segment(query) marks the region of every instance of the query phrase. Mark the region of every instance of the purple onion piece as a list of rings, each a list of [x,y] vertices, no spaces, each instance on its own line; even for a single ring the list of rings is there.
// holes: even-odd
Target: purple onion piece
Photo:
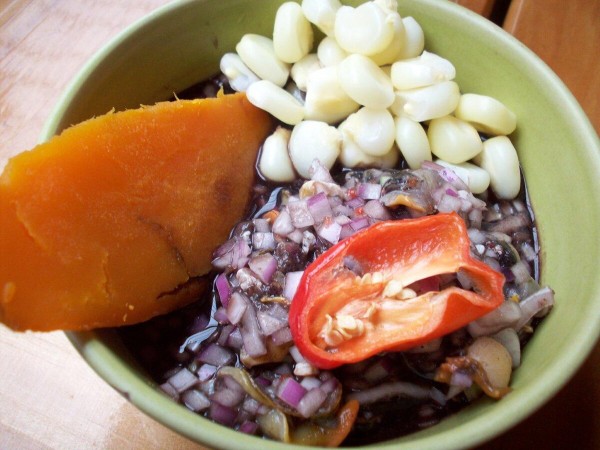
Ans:
[[[222,347],[215,343],[212,343],[203,350],[198,357],[198,361],[219,367],[231,364],[235,361],[235,355],[229,349]]]
[[[335,244],[340,241],[340,237],[342,226],[334,221],[325,221],[322,225],[317,228],[317,234],[323,239],[331,243],[331,244]]]
[[[173,375],[167,380],[170,385],[179,393],[180,393],[188,389],[194,385],[199,381],[197,377],[191,372],[187,368],[183,368]]]
[[[274,250],[276,246],[276,242],[274,236],[272,232],[255,232],[252,236],[252,245],[254,250],[269,251]]]
[[[286,326],[287,323],[272,316],[266,312],[258,311],[257,316],[258,322],[262,332],[265,336],[269,336]]]
[[[227,307],[228,302],[231,294],[231,288],[227,279],[227,277],[223,272],[216,277],[215,284],[221,302],[223,306]]]
[[[353,220],[349,225],[354,231],[358,231],[362,229],[367,228],[369,225],[369,221],[368,217],[362,216]]]
[[[214,374],[215,374],[217,370],[217,366],[211,364],[207,364],[205,363],[200,366],[196,372],[198,376],[198,379],[202,382],[206,381],[212,378]]]
[[[250,268],[258,277],[263,283],[268,284],[271,282],[273,276],[277,269],[277,261],[274,256],[270,253],[265,253],[254,257],[250,260],[248,264]]]
[[[298,228],[302,228],[314,225],[315,221],[308,208],[307,202],[304,200],[298,200],[296,201],[289,201],[287,207],[294,227]]]
[[[320,223],[324,221],[326,217],[331,217],[333,213],[326,194],[321,192],[308,198],[306,202],[309,211],[313,218],[315,223]]]
[[[231,296],[230,300],[226,309],[227,318],[231,324],[236,325],[240,322],[245,312],[249,305],[249,301],[245,295],[238,292],[234,292]]]
[[[211,403],[209,412],[210,418],[216,422],[229,427],[233,426],[236,420],[237,416],[237,412],[232,408],[221,405],[214,401]]]
[[[256,311],[252,304],[246,310],[241,321],[240,330],[243,342],[243,346],[247,354],[252,357],[258,357],[267,353],[267,349],[265,343],[265,338],[260,329],[257,319]]]
[[[293,341],[293,339],[290,328],[287,326],[272,334],[270,337],[275,345],[283,345]]]
[[[277,217],[273,223],[272,232],[283,236],[287,235],[295,230],[290,214],[286,210],[282,210]]]
[[[357,190],[357,195],[361,198],[365,200],[375,200],[380,198],[382,187],[380,184],[370,183],[359,183]]]
[[[192,411],[197,412],[208,409],[211,403],[209,399],[201,392],[194,389],[186,391],[182,394],[181,399],[186,406]]]
[[[323,390],[317,387],[310,390],[301,398],[296,407],[297,410],[303,417],[308,418],[312,416],[323,404],[327,398],[327,394]]]
[[[252,435],[256,434],[256,433],[258,429],[258,424],[254,422],[250,421],[245,421],[245,422],[241,424],[238,430],[239,431],[243,433]]]
[[[317,159],[314,159],[309,168],[308,172],[311,180],[325,182],[329,183],[333,183],[334,181],[330,174],[329,170]]]
[[[277,397],[287,404],[293,408],[297,408],[300,401],[307,392],[294,378],[290,377],[286,377],[280,385],[277,390]]]

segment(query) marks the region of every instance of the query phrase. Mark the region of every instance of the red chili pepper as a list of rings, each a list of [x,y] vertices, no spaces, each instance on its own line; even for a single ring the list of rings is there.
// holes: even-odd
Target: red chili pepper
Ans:
[[[503,275],[470,256],[470,242],[464,222],[456,213],[435,215],[414,219],[380,222],[342,241],[318,257],[305,271],[290,308],[289,319],[294,341],[304,357],[314,365],[323,369],[333,368],[343,364],[357,362],[384,351],[403,351],[449,333],[484,315],[503,303]],[[472,281],[473,291],[457,287],[418,293],[410,287],[424,284],[419,281],[438,275],[461,272]]]

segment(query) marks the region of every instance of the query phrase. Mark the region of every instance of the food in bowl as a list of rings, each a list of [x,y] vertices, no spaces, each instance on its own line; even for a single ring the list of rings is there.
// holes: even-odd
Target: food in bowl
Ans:
[[[517,126],[514,115],[498,100],[472,93],[460,94],[450,61],[423,51],[419,23],[398,17],[394,2],[369,2],[355,9],[328,2],[319,3],[322,15],[316,14],[316,3],[304,1],[302,7],[288,2],[278,11],[273,42],[263,36],[243,35],[235,53],[223,56],[221,67],[228,80],[215,82],[246,92],[251,102],[273,114],[282,124],[265,142],[257,165],[261,178],[247,217],[233,229],[229,240],[216,250],[213,265],[216,271],[212,293],[192,309],[122,332],[125,339],[155,376],[163,391],[190,409],[234,429],[287,442],[317,445],[360,445],[391,438],[432,425],[484,393],[496,399],[508,394],[511,371],[520,364],[520,351],[541,319],[553,305],[553,291],[539,286],[539,252],[535,223],[514,149],[507,135]],[[374,32],[372,47],[362,48],[363,40],[335,32],[338,14],[341,22],[367,16],[400,27],[414,47],[410,52]],[[277,39],[277,32],[297,26],[300,44],[291,50]],[[314,54],[309,54],[312,38],[305,22],[310,21],[327,35]],[[435,315],[430,300],[438,299],[444,314]],[[287,84],[286,63],[291,65],[293,83]],[[423,270],[413,275],[403,259]],[[443,264],[448,252],[460,262]],[[388,222],[399,234],[386,234]],[[388,76],[379,64],[391,64]]]

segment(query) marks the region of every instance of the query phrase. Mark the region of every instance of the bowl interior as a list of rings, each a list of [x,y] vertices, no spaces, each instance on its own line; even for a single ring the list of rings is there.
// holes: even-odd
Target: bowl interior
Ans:
[[[600,280],[597,262],[600,258],[600,245],[595,224],[600,223],[600,146],[597,136],[578,104],[557,77],[530,51],[499,28],[473,13],[448,2],[436,0],[400,0],[400,13],[404,16],[412,15],[425,29],[427,49],[440,54],[454,63],[461,91],[496,96],[518,115],[518,128],[512,137],[520,156],[537,220],[542,247],[542,282],[556,290],[557,306],[538,330],[525,351],[522,365],[514,374],[514,392],[500,402],[480,401],[434,427],[394,441],[378,444],[382,448],[451,448],[471,446],[497,435],[530,414],[553,395],[573,374],[591,350],[600,330]],[[78,75],[59,103],[43,132],[42,139],[46,139],[70,125],[114,108],[118,110],[167,99],[177,92],[217,72],[220,55],[231,50],[244,33],[271,34],[274,15],[280,0],[262,0],[259,7],[251,0],[207,0],[177,2],[166,6],[129,28],[97,54]],[[281,444],[257,439],[228,430],[203,419],[172,402],[157,391],[147,376],[135,364],[121,345],[116,334],[108,330],[85,333],[71,333],[69,337],[88,362],[105,380],[151,416],[189,437],[212,447],[227,448],[281,448]]]

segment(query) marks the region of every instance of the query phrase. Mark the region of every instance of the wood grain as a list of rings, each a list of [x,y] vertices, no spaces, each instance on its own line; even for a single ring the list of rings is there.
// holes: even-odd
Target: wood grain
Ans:
[[[37,333],[15,334],[0,325],[0,449],[81,449],[90,448],[113,449],[197,449],[201,447],[167,429],[139,411],[108,386],[87,366],[62,333]],[[35,145],[44,123],[63,90],[90,56],[126,26],[167,1],[159,0],[0,0],[0,152],[0,161]],[[561,0],[514,0],[506,27],[550,63],[578,97],[598,129],[600,122],[598,104],[600,82],[598,57],[599,1],[577,0],[563,3],[573,6],[575,11],[560,12]],[[481,448],[572,448],[585,449],[600,448],[600,386],[599,380],[600,346],[597,346],[589,359],[571,382],[548,404],[522,424]],[[490,3],[485,0],[457,0],[462,4],[485,15]]]

